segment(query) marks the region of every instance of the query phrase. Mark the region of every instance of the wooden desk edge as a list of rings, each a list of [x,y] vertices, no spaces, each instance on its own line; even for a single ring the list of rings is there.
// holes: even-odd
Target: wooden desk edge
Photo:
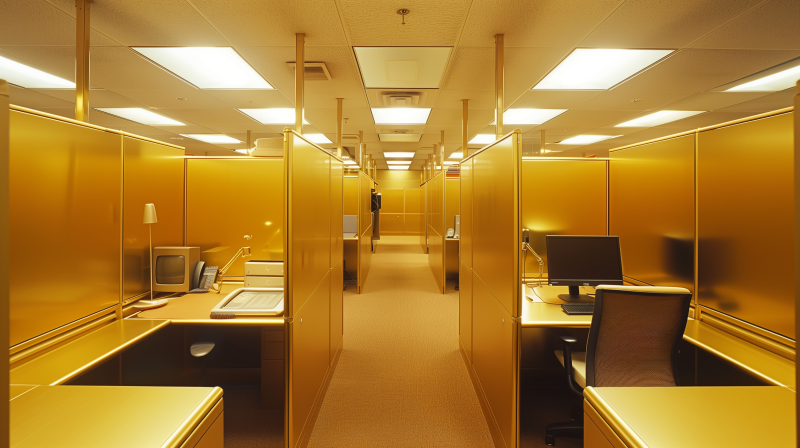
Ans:
[[[590,386],[583,390],[585,400],[609,426],[624,443],[630,448],[649,448],[644,442],[636,433],[608,404],[594,389]]]
[[[162,445],[163,448],[181,447],[185,441],[189,438],[192,433],[202,422],[211,411],[219,404],[223,398],[223,390],[219,387],[214,387],[210,393],[206,396],[181,424]]]

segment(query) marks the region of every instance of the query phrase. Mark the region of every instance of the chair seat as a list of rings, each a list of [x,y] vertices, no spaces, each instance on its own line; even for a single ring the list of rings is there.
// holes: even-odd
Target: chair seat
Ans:
[[[571,352],[573,370],[574,372],[574,378],[576,383],[584,389],[586,386],[586,352]],[[555,353],[560,363],[564,366],[564,355],[562,350],[556,350]]]
[[[210,353],[215,346],[215,342],[199,342],[191,345],[190,352],[193,357],[203,357]]]

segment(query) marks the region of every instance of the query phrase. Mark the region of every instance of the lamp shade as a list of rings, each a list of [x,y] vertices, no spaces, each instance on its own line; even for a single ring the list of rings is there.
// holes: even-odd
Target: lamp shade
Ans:
[[[144,211],[143,224],[149,224],[158,223],[157,218],[155,206],[152,202],[144,205]]]

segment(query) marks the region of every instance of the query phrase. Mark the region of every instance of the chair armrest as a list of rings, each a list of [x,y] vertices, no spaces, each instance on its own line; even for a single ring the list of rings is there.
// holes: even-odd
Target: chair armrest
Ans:
[[[583,389],[575,383],[574,376],[574,372],[572,363],[571,344],[577,342],[577,338],[574,336],[567,330],[563,328],[550,328],[550,331],[560,338],[563,344],[564,365],[567,375],[567,383],[572,392],[580,396],[583,396]]]
[[[577,343],[577,338],[565,328],[550,328],[549,330],[558,337],[565,343]]]

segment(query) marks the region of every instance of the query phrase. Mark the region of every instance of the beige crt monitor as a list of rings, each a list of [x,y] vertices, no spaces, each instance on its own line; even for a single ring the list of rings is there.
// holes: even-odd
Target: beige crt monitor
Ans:
[[[174,247],[154,247],[152,264],[153,286],[153,292],[188,292],[192,287],[192,281],[197,263],[200,261],[200,247]]]

